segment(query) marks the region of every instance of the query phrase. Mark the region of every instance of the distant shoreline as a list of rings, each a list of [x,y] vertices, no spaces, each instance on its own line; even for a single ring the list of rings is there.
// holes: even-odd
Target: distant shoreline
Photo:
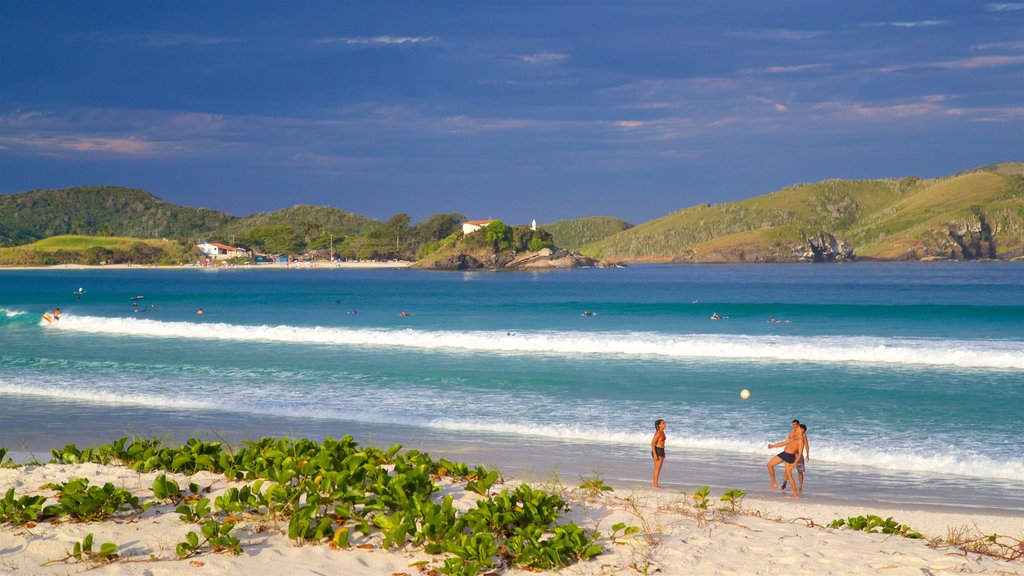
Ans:
[[[114,264],[106,265],[63,264],[48,266],[0,266],[0,271],[7,270],[106,270],[134,270],[139,269],[216,271],[225,270],[286,270],[299,269],[303,270],[318,269],[402,269],[411,267],[414,262],[406,261],[389,261],[383,262],[367,261],[322,262],[267,263],[235,266],[208,266],[182,265]]]

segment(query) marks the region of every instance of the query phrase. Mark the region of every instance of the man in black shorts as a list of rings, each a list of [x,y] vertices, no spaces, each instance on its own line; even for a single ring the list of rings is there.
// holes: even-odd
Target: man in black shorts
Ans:
[[[803,448],[803,434],[798,420],[794,419],[791,424],[792,430],[786,441],[769,444],[768,448],[784,447],[784,451],[773,457],[767,465],[771,481],[770,491],[778,488],[774,467],[780,463],[785,463],[784,483],[790,484],[794,490],[791,498],[799,498],[796,484],[792,477],[792,471],[795,463]]]

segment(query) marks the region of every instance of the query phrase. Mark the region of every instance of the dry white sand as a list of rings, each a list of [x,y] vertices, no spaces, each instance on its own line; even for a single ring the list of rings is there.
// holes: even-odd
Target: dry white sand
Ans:
[[[581,490],[549,483],[540,487],[560,492],[572,505],[566,517],[587,529],[595,529],[607,535],[617,521],[643,528],[640,533],[612,541],[606,536],[599,541],[607,551],[589,561],[562,569],[561,574],[764,575],[882,574],[923,576],[947,574],[1024,574],[1024,561],[1008,562],[974,554],[929,547],[927,541],[819,527],[835,518],[873,513],[908,524],[929,538],[946,537],[948,529],[975,524],[980,531],[1024,538],[1024,518],[955,512],[865,507],[768,497],[743,501],[741,514],[711,512],[703,519],[685,495],[673,491],[617,490],[589,499]],[[74,574],[91,571],[97,574],[163,575],[224,574],[246,576],[267,574],[418,575],[414,562],[427,560],[439,565],[440,559],[410,548],[387,552],[378,548],[337,550],[325,545],[296,546],[286,535],[287,526],[255,518],[245,518],[234,528],[244,550],[240,556],[206,553],[180,561],[175,554],[175,545],[197,526],[182,522],[171,505],[159,505],[143,513],[97,523],[44,522],[32,527],[0,525],[0,574]],[[151,501],[154,473],[142,474],[117,466],[52,464],[0,470],[0,495],[12,486],[18,494],[54,494],[41,485],[86,476],[94,485],[109,482],[130,490],[144,501]],[[107,565],[61,561],[76,542],[90,533],[95,534],[95,547],[106,541],[117,543],[122,559]],[[203,472],[192,477],[170,474],[183,488],[191,481],[211,488],[210,501],[229,485],[223,476]],[[477,496],[445,481],[439,495],[452,494],[460,511],[472,507]],[[379,542],[379,537],[372,535],[367,541],[354,537],[352,544]]]

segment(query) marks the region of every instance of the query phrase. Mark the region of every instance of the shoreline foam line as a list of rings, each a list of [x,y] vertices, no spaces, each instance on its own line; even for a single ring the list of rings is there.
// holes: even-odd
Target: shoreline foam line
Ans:
[[[825,363],[859,363],[940,366],[1010,370],[1024,369],[1024,341],[979,341],[857,336],[802,336],[691,334],[677,334],[638,332],[519,332],[514,336],[502,331],[467,331],[392,329],[361,329],[291,326],[260,326],[84,316],[65,316],[60,323],[44,327],[74,332],[127,336],[200,340],[243,341],[352,346],[396,347],[418,349],[439,349],[518,354],[601,355],[637,355],[684,359],[709,358],[727,360],[741,359]]]
[[[286,418],[311,418],[382,425],[409,426],[433,430],[479,435],[492,434],[501,438],[531,438],[542,442],[562,443],[566,442],[637,448],[639,454],[650,440],[648,431],[612,429],[602,426],[561,425],[470,418],[457,419],[420,414],[401,413],[394,410],[373,410],[355,406],[348,410],[339,410],[333,407],[324,414],[304,406],[239,403],[232,408],[236,414],[264,415]],[[826,436],[818,436],[814,445],[814,461],[842,467],[869,468],[891,473],[906,472],[981,478],[990,480],[1011,481],[1024,477],[1024,460],[996,458],[967,449],[938,450],[939,446],[922,446],[918,449],[894,449],[882,451],[852,447],[841,441],[835,442]],[[211,397],[196,398],[191,393],[179,398],[153,392],[129,393],[74,386],[70,388],[37,382],[12,383],[0,380],[0,394],[69,400],[97,404],[120,405],[128,404],[158,410],[183,410],[220,411],[224,408]],[[756,433],[739,436],[714,436],[691,434],[673,436],[668,447],[694,452],[729,453],[750,457],[765,458],[771,457],[764,447],[770,437]]]

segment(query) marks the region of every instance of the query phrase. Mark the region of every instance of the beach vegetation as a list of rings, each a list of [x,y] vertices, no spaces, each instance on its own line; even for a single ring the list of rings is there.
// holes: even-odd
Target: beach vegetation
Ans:
[[[64,557],[47,563],[48,564],[65,562],[72,560],[79,562],[86,562],[98,564],[106,564],[115,561],[119,559],[118,548],[117,544],[110,542],[102,543],[97,551],[93,549],[94,541],[94,537],[93,533],[89,533],[84,537],[82,541],[75,542],[70,550],[69,549]]]
[[[5,447],[0,447],[0,468],[14,468],[18,467],[17,463],[13,462],[13,460],[7,457],[9,449]]]
[[[198,534],[194,531],[190,531],[185,535],[185,540],[177,544],[176,553],[179,558],[187,558],[199,554],[205,548],[214,553],[229,553],[235,555],[241,554],[242,550],[239,539],[231,533],[237,523],[229,518],[222,521],[212,519],[205,521],[202,525]]]
[[[175,503],[179,502],[182,498],[181,490],[178,483],[173,479],[167,478],[166,474],[161,474],[154,478],[152,489],[154,496],[157,500],[165,501],[169,500]]]
[[[0,503],[0,522],[10,523],[18,525],[23,525],[43,519],[54,515],[54,506],[44,506],[47,497],[39,495],[23,495],[17,498],[14,487],[8,489]]]
[[[482,495],[486,496],[488,491],[499,479],[499,472],[495,470],[487,470],[479,466],[476,471],[468,481],[465,486],[466,490]]]
[[[710,504],[709,490],[709,486],[704,486],[694,492],[692,496],[695,507],[701,510],[707,510]]]
[[[198,497],[191,501],[183,503],[175,509],[175,513],[179,514],[180,519],[184,522],[196,524],[200,523],[212,513],[209,499],[204,497]]]
[[[605,492],[613,492],[614,488],[605,483],[604,479],[599,475],[596,472],[593,477],[588,479],[581,479],[583,480],[580,485],[580,489],[590,498],[595,498]]]
[[[602,553],[598,533],[590,533],[572,523],[562,523],[561,516],[569,508],[561,496],[523,484],[492,494],[491,490],[502,479],[497,471],[445,460],[436,461],[417,449],[402,452],[399,444],[385,450],[360,446],[349,435],[337,440],[328,437],[321,443],[306,439],[270,438],[244,442],[239,449],[230,450],[220,443],[191,439],[179,447],[164,446],[160,440],[123,438],[98,448],[81,450],[72,446],[56,451],[55,457],[68,461],[118,462],[141,472],[158,470],[191,474],[201,471],[223,474],[230,481],[246,482],[241,486],[230,486],[211,502],[193,482],[187,496],[176,481],[161,473],[153,479],[154,499],[179,504],[175,510],[184,522],[199,524],[175,549],[182,559],[208,551],[238,553],[241,545],[231,529],[246,516],[287,521],[287,536],[298,544],[329,543],[332,547],[375,546],[387,549],[415,546],[431,554],[444,554],[437,571],[447,574],[475,574],[485,570],[509,568],[546,569],[566,566]],[[59,491],[60,512],[82,520],[100,519],[128,508],[144,509],[128,492],[109,485],[89,487],[86,479],[76,479],[50,487]],[[459,515],[449,494],[439,501],[431,496],[441,488],[435,481],[443,478],[460,484],[477,498],[475,506]],[[43,497],[24,501],[17,519],[43,517]],[[14,508],[14,494],[11,490],[6,508]]]
[[[929,543],[930,547],[940,549],[952,548],[965,553],[976,553],[1008,561],[1024,560],[1024,539],[997,534],[982,534],[976,526],[963,525],[947,527],[947,534],[945,538],[936,538]]]
[[[139,498],[126,489],[117,487],[108,481],[102,486],[90,485],[89,480],[85,478],[73,478],[64,483],[45,485],[57,492],[58,505],[52,508],[53,514],[57,516],[68,516],[75,520],[88,522],[102,520],[125,510],[144,511],[150,505],[140,503]]]
[[[870,533],[877,533],[897,535],[913,539],[918,539],[923,538],[922,534],[913,530],[908,526],[895,522],[891,516],[884,519],[876,515],[864,515],[860,516],[834,519],[827,527],[837,529],[845,527],[857,531],[862,531]]]
[[[731,514],[736,514],[737,509],[746,493],[745,491],[738,489],[732,489],[727,491],[721,496],[720,501],[726,503]]]

